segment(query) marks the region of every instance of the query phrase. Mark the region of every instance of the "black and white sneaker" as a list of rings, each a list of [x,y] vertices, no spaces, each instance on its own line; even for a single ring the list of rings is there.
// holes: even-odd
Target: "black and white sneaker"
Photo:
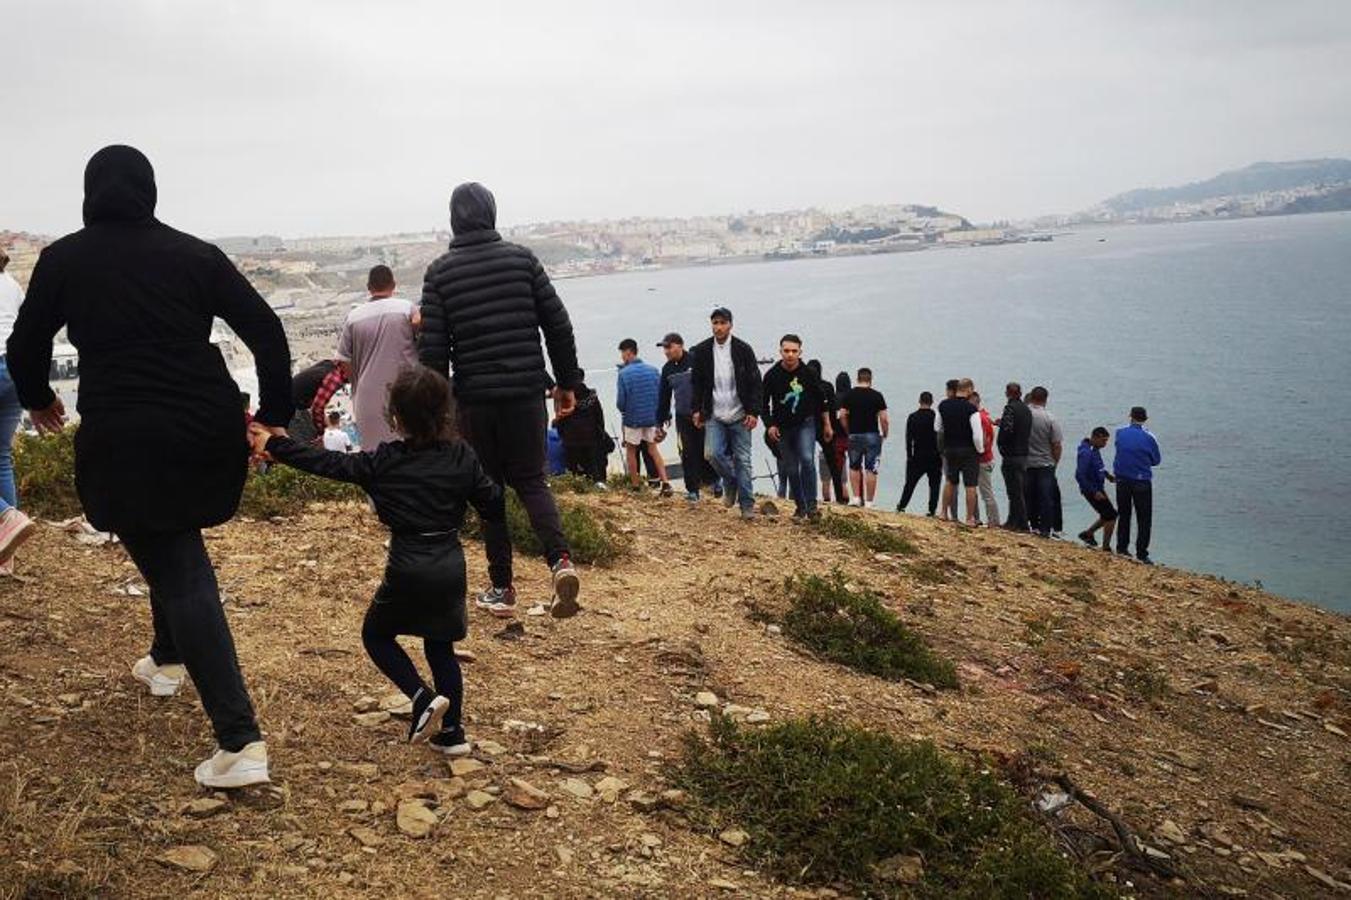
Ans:
[[[449,756],[466,756],[472,751],[472,743],[468,740],[462,727],[457,725],[451,728],[444,728],[430,738],[429,745],[432,749]]]
[[[1092,532],[1087,530],[1078,534],[1079,540],[1090,547],[1097,547],[1098,543]]]
[[[492,587],[476,595],[475,604],[478,608],[488,611],[494,616],[500,618],[510,618],[515,615],[517,598],[514,586],[508,586],[504,588]]]
[[[412,719],[408,734],[408,742],[416,744],[426,742],[431,737],[441,731],[441,726],[450,704],[449,699],[439,694],[434,695],[425,687],[420,689],[413,699]]]

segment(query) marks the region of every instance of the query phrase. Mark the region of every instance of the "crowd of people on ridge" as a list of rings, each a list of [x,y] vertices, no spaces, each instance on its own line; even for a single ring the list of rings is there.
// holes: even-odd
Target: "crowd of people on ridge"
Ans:
[[[602,482],[613,446],[596,391],[585,384],[568,313],[536,256],[497,233],[495,197],[479,183],[462,184],[451,193],[451,245],[426,269],[419,303],[397,297],[393,272],[379,265],[368,273],[369,300],[349,313],[333,356],[295,373],[282,322],[219,248],[159,222],[154,171],[143,153],[120,144],[96,152],[84,170],[84,227],[44,248],[24,296],[0,264],[0,555],[5,566],[34,528],[16,498],[9,445],[24,408],[40,434],[61,431],[67,410],[49,382],[54,338],[63,327],[82,361],[75,473],[79,498],[93,527],[117,534],[150,588],[152,643],[130,672],[154,696],[174,696],[191,678],[215,732],[217,748],[193,773],[205,788],[237,788],[270,780],[268,753],[240,667],[202,531],[234,516],[250,462],[281,464],[362,487],[391,536],[384,576],[364,616],[361,639],[372,661],[412,702],[408,739],[454,756],[471,752],[462,724],[463,681],[453,644],[467,636],[467,576],[459,532],[470,506],[481,518],[490,584],[474,596],[478,608],[509,618],[518,606],[503,489],[516,490],[550,569],[550,615],[565,619],[577,613],[580,584],[545,471],[549,397],[567,468]],[[667,359],[660,372],[640,359],[636,339],[620,342],[619,402],[626,468],[635,486],[645,459],[665,496],[672,493],[659,447],[675,424],[687,500],[697,503],[705,486],[747,520],[755,517],[751,435],[760,426],[780,462],[781,493],[792,497],[798,519],[818,518],[817,486],[823,500],[873,507],[890,414],[866,367],[829,383],[793,333],[780,339],[780,358],[762,376],[755,350],[734,334],[731,309],[720,305],[710,313],[711,336],[689,349],[674,331],[658,342]],[[929,478],[929,514],[957,521],[959,485],[965,488],[967,524],[978,524],[977,497],[984,498],[987,524],[1000,524],[991,477],[997,445],[1011,512],[1002,527],[1048,535],[1060,529],[1056,471],[1064,440],[1040,386],[1023,402],[1016,383],[997,422],[984,409],[969,379],[958,379],[935,410],[927,391],[906,423],[907,482],[898,509],[904,510],[921,478]],[[1148,563],[1152,469],[1161,458],[1139,407],[1118,434],[1114,471],[1109,475],[1099,452],[1112,436],[1097,428],[1078,450],[1076,480],[1098,519],[1079,537],[1128,552],[1132,512],[1138,521],[1136,556]],[[255,356],[258,408],[241,420],[238,390],[209,334],[219,316]],[[361,453],[328,405],[349,384]],[[432,677],[429,685],[396,639],[419,636]],[[1119,514],[1104,491],[1115,480]]]
[[[687,501],[698,502],[705,484],[748,520],[755,518],[752,483],[751,435],[763,419],[766,441],[778,463],[778,494],[794,501],[794,519],[818,519],[817,478],[822,500],[874,509],[883,446],[890,434],[889,409],[868,368],[859,368],[853,381],[842,371],[833,385],[823,378],[820,360],[802,360],[803,339],[789,332],[779,340],[779,358],[762,376],[754,349],[733,334],[731,310],[720,306],[710,314],[712,336],[686,352],[683,336],[673,331],[657,343],[668,359],[660,372],[638,357],[636,339],[622,340],[617,404],[622,417],[627,474],[634,485],[640,484],[639,459],[653,457],[662,495],[672,494],[658,447],[674,423]],[[1050,393],[1044,386],[1033,387],[1025,401],[1020,383],[1006,384],[1005,405],[998,419],[991,416],[970,378],[948,380],[941,403],[925,390],[905,422],[905,482],[896,511],[906,511],[921,480],[928,482],[928,515],[971,526],[1004,528],[1049,537],[1063,531],[1062,501],[1056,473],[1065,442],[1059,421],[1046,408]],[[1146,428],[1147,410],[1137,406],[1130,411],[1130,422],[1117,430],[1113,472],[1108,473],[1100,452],[1113,436],[1101,425],[1078,445],[1075,482],[1097,518],[1077,536],[1087,545],[1098,546],[1096,532],[1103,531],[1105,549],[1129,556],[1132,520],[1136,523],[1135,558],[1148,564],[1152,521],[1152,469],[1162,462],[1158,442]],[[1008,516],[1002,520],[994,482],[996,448],[1007,497]],[[604,458],[609,449],[590,447],[578,452],[576,459]],[[569,466],[577,474],[596,475],[591,463]],[[1116,483],[1117,507],[1105,492],[1108,480]],[[588,429],[586,439],[595,441],[604,430],[602,416],[600,430]],[[963,495],[966,515],[958,517]]]

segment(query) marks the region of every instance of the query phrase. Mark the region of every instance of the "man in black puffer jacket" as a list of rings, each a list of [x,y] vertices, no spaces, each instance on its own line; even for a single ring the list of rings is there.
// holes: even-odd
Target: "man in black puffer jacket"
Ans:
[[[544,397],[551,381],[556,381],[555,402],[560,415],[575,404],[574,388],[582,381],[570,318],[539,261],[529,249],[503,240],[495,229],[496,209],[493,193],[479,183],[466,183],[454,189],[450,204],[453,238],[448,251],[430,265],[424,279],[419,355],[423,364],[453,379],[460,429],[495,482],[514,488],[527,512],[553,572],[553,616],[563,618],[576,613],[579,584],[545,474],[547,414]],[[484,527],[492,587],[478,595],[477,605],[505,618],[515,613],[510,537],[504,523]],[[540,343],[542,331],[555,378],[549,378]]]

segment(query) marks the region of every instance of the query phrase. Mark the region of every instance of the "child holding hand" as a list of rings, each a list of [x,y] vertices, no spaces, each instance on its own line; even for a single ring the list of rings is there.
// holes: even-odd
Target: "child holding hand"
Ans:
[[[472,505],[485,523],[503,521],[506,511],[501,488],[488,478],[471,448],[453,436],[450,418],[450,392],[446,378],[428,368],[404,369],[390,387],[388,403],[389,422],[400,437],[368,453],[333,452],[274,435],[255,425],[250,434],[254,452],[318,476],[356,484],[368,493],[382,522],[392,531],[384,578],[367,610],[362,631],[363,644],[373,662],[414,704],[408,739],[412,744],[425,742],[448,755],[466,755],[471,749],[462,727],[463,679],[452,645],[467,635],[465,562],[458,536],[468,505]],[[435,689],[428,687],[395,637],[402,635],[421,636]]]

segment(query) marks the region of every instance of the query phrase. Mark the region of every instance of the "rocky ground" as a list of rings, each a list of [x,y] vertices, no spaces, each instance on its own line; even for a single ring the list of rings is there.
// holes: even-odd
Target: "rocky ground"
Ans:
[[[809,896],[820,892],[778,884],[739,863],[735,830],[720,839],[689,828],[663,776],[688,730],[701,728],[715,703],[755,722],[821,712],[1069,778],[1097,797],[1179,874],[1173,881],[1123,874],[1141,896],[1351,896],[1351,621],[1242,586],[1022,536],[903,519],[920,552],[911,558],[880,555],[774,518],[746,525],[716,505],[593,494],[575,501],[605,507],[623,527],[631,553],[616,567],[584,571],[584,611],[569,622],[522,614],[519,634],[476,611],[467,643],[467,725],[478,751],[452,767],[431,751],[403,745],[398,700],[360,650],[359,621],[381,570],[385,534],[363,506],[325,507],[289,522],[235,522],[209,534],[244,669],[269,741],[275,784],[226,796],[197,790],[190,772],[212,743],[192,689],[165,701],[146,696],[126,671],[148,644],[149,616],[142,585],[122,551],[45,527],[20,555],[17,579],[0,582],[0,896],[114,896],[357,897]],[[777,601],[785,575],[835,568],[885,594],[893,610],[959,666],[960,691],[882,681],[813,659],[750,614]],[[518,584],[526,600],[544,598],[544,565],[522,561]],[[1076,805],[1054,823],[1066,835],[1107,827]],[[484,581],[481,551],[470,545],[471,583]],[[856,512],[891,526],[901,517]]]

